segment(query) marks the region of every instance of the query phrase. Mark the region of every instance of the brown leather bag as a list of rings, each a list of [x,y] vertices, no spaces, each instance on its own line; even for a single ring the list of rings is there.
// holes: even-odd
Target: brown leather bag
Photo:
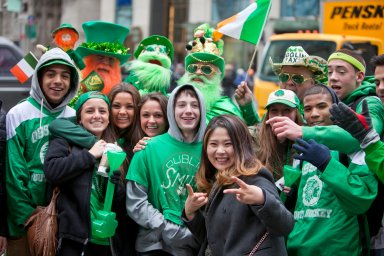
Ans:
[[[38,206],[36,209],[28,219],[25,224],[25,228],[27,229],[27,237],[29,245],[31,256],[55,256],[57,248],[57,234],[58,228],[56,203],[58,195],[60,191],[58,187],[56,187],[53,192],[51,200],[48,206],[44,207]]]

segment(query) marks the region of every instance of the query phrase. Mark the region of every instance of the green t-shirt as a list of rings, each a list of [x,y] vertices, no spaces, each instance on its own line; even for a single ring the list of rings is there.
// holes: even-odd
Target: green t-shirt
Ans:
[[[148,190],[148,201],[158,210],[163,214],[166,219],[182,226],[183,224],[180,218],[188,193],[187,194],[186,184],[190,184],[196,190],[195,175],[199,167],[202,147],[201,142],[189,144],[178,141],[167,133],[155,137],[150,140],[146,146],[145,150],[135,153],[128,170],[127,179],[135,182],[147,188]]]

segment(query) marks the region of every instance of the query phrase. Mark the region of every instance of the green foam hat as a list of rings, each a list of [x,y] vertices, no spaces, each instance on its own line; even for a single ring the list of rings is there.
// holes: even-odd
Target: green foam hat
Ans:
[[[157,35],[153,35],[144,39],[139,43],[138,47],[134,53],[135,58],[138,58],[142,51],[145,50],[145,47],[151,45],[160,45],[165,47],[168,56],[173,62],[174,52],[174,48],[172,44],[169,40],[169,39],[163,36]]]
[[[131,55],[128,53],[128,49],[123,44],[126,37],[129,33],[129,28],[116,24],[107,22],[99,21],[91,21],[85,22],[82,26],[85,34],[86,42],[81,44],[75,51],[83,58],[89,55],[101,55],[114,57],[120,60],[120,64],[125,63]]]

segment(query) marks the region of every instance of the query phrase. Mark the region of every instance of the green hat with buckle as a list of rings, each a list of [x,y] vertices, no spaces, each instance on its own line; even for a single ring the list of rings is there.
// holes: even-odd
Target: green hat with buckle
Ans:
[[[151,47],[151,51],[155,51],[156,49],[154,48],[159,48],[160,52],[164,52],[163,53],[168,55],[168,56],[173,62],[174,52],[174,48],[172,44],[169,40],[169,39],[163,36],[157,35],[153,35],[144,39],[139,43],[138,47],[134,53],[135,58],[138,58],[140,54],[141,54],[143,50],[147,50],[146,47]]]
[[[185,67],[187,67],[191,64],[198,62],[206,63],[210,63],[218,67],[221,72],[221,77],[224,78],[224,73],[225,61],[221,56],[223,52],[224,43],[221,39],[214,41],[212,34],[207,32],[210,30],[209,26],[205,26],[204,29],[207,30],[204,36],[196,38],[188,44],[191,46],[188,48],[190,52],[185,58]],[[204,24],[195,29],[195,31],[201,27],[207,24]]]
[[[129,32],[129,28],[116,24],[107,22],[99,21],[90,21],[88,22],[84,22],[82,26],[85,34],[86,42],[82,43],[75,51],[83,58],[90,55],[102,55],[107,56],[114,57],[120,60],[120,65],[127,61],[131,54],[128,53],[129,49],[126,48],[123,43]]]

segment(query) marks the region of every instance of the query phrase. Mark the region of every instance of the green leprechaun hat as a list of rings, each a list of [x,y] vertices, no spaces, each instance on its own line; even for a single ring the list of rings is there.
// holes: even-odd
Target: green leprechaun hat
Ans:
[[[161,53],[167,54],[171,61],[173,61],[174,53],[174,48],[172,44],[169,40],[169,39],[163,36],[157,35],[153,35],[144,39],[139,43],[138,47],[134,53],[135,58],[138,58],[140,54],[141,54],[143,50],[149,50],[153,51],[155,47],[150,47],[153,46],[160,46],[158,47]]]
[[[82,24],[86,40],[86,42],[82,43],[75,51],[83,58],[89,55],[102,55],[114,57],[120,60],[120,65],[127,61],[131,54],[128,53],[128,49],[123,44],[124,41],[129,32],[129,28],[116,24],[107,22],[99,21],[89,21]]]
[[[194,40],[187,45],[187,50],[191,51],[185,58],[185,67],[187,67],[191,64],[198,62],[206,63],[210,63],[218,67],[221,72],[221,76],[224,77],[224,73],[225,61],[221,56],[223,49],[224,42],[220,39],[216,41],[213,41],[213,38],[208,35],[212,35],[211,30],[213,30],[206,25],[208,24],[204,24],[195,29],[195,33],[202,28],[207,31],[203,32],[204,36],[198,37],[194,37]]]

